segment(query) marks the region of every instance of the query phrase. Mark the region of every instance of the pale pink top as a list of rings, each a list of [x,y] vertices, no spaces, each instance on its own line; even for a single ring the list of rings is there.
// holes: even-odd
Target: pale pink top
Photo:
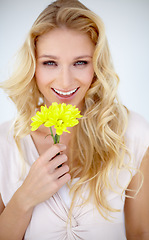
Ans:
[[[122,240],[126,239],[125,235],[124,218],[124,213],[123,209],[124,205],[125,197],[121,197],[118,193],[107,191],[105,191],[109,203],[112,207],[119,208],[121,211],[117,213],[110,213],[113,218],[111,223],[102,217],[94,206],[92,201],[86,205],[82,206],[78,206],[81,200],[78,196],[76,204],[73,210],[72,215],[72,226],[67,222],[67,218],[71,200],[67,186],[65,184],[61,189],[48,200],[36,206],[34,209],[31,221],[26,231],[24,240],[80,240],[78,239],[86,240],[110,240]],[[22,183],[20,179],[21,165],[17,148],[12,135],[12,130],[8,133],[10,122],[0,125],[0,191],[5,207],[14,193]],[[131,163],[132,167],[139,168],[143,156],[149,145],[149,125],[142,117],[131,111],[129,119],[129,125],[126,134],[126,141],[132,155]],[[30,135],[27,135],[22,141],[22,145],[26,161],[26,168],[28,172],[32,164],[38,157],[38,153]],[[123,187],[127,187],[128,183],[130,179],[130,175],[127,170],[122,169],[120,174],[119,181]],[[122,191],[111,178],[112,184],[118,192],[122,192]],[[88,192],[84,192],[84,198]],[[133,176],[136,171],[132,170]],[[128,160],[126,157],[125,159],[126,163]]]

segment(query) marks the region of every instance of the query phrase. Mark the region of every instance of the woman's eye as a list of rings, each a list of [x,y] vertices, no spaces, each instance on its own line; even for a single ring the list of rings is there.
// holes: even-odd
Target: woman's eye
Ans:
[[[57,66],[57,63],[54,61],[45,61],[44,60],[43,65],[52,66]]]
[[[88,64],[88,62],[86,61],[78,61],[73,65],[78,66],[80,66]]]

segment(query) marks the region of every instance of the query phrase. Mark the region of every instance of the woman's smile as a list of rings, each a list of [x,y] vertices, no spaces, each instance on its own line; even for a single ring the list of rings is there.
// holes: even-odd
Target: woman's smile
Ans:
[[[70,98],[71,96],[75,96],[73,95],[78,91],[79,87],[77,88],[76,88],[72,90],[69,91],[59,90],[52,88],[52,89],[59,97]]]

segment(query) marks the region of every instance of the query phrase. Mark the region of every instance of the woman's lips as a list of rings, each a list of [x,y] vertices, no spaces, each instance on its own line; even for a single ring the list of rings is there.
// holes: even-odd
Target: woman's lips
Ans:
[[[72,96],[78,91],[79,87],[72,90],[68,91],[62,91],[61,89],[61,91],[54,88],[50,88],[54,91],[54,93],[60,97],[65,98],[70,98]]]

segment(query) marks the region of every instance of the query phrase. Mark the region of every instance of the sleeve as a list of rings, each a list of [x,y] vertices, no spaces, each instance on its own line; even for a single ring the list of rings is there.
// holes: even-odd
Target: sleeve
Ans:
[[[0,125],[0,193],[5,206],[6,206],[18,188],[22,185],[23,179],[23,178],[21,178],[22,171],[22,167],[25,166],[24,167],[26,174],[24,177],[25,178],[26,175],[29,170],[30,166],[28,164],[24,166],[20,160],[20,155],[14,139],[13,136],[14,131],[13,130],[13,120],[8,122],[7,122]],[[25,144],[24,141],[23,144]]]
[[[8,183],[10,176],[11,165],[10,165],[9,161],[10,157],[8,156],[12,156],[13,158],[13,153],[12,155],[11,150],[13,147],[11,142],[13,134],[12,135],[12,131],[10,131],[10,129],[12,122],[5,122],[0,125],[0,193],[2,197],[2,198],[4,201],[3,197],[5,194],[6,185],[9,185]],[[9,190],[9,186],[8,187]]]
[[[0,125],[0,193],[2,193],[3,176],[3,174],[4,170],[5,172],[4,167],[3,161],[4,157],[3,155],[4,153],[4,149],[6,146],[5,147],[5,142],[6,136],[5,138],[6,132],[6,123],[4,123]]]
[[[126,144],[131,155],[133,164],[133,167],[138,169],[139,168],[146,151],[149,146],[149,124],[143,117],[138,114],[134,112],[130,112],[128,122],[128,127],[126,133]],[[134,175],[136,171],[134,171],[133,174]]]

